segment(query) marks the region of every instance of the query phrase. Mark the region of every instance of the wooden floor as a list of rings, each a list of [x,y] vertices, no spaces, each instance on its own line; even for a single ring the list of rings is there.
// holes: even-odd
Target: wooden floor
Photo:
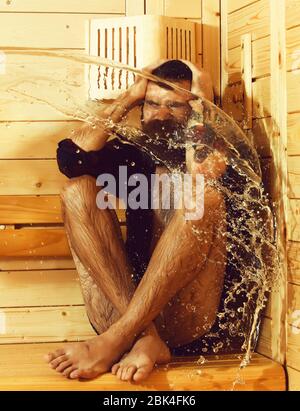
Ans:
[[[203,365],[196,365],[197,357],[182,358],[174,357],[167,368],[162,366],[154,370],[149,378],[145,383],[140,385],[122,382],[110,373],[105,374],[91,381],[85,381],[69,380],[56,373],[43,360],[44,354],[62,345],[55,343],[46,343],[42,344],[13,344],[0,346],[0,390],[85,390],[89,391],[96,390],[186,390],[203,390],[232,390],[234,380],[240,381],[235,386],[235,390],[285,390],[285,374],[282,366],[258,354],[254,354],[251,364],[238,374],[239,359],[235,356],[208,357]]]

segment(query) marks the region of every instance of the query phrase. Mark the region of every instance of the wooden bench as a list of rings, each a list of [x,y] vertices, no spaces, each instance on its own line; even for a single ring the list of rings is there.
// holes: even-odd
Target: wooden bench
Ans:
[[[1,228],[0,233],[0,362],[0,390],[165,390],[232,390],[234,381],[239,381],[233,388],[239,390],[285,390],[285,374],[282,366],[263,356],[255,353],[249,366],[239,372],[240,359],[235,356],[208,357],[203,365],[197,364],[197,357],[173,358],[170,365],[157,367],[144,384],[139,385],[122,382],[109,373],[87,382],[68,380],[54,372],[43,360],[44,354],[66,341],[79,341],[96,335],[87,319],[76,271],[70,253],[62,221],[59,195],[29,195],[15,196],[5,195],[0,197]],[[117,211],[123,235],[127,235],[124,209]]]

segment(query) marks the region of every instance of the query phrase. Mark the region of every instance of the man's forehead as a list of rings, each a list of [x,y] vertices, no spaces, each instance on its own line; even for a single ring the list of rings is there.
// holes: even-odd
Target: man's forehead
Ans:
[[[186,100],[186,101],[190,99],[190,97],[188,93],[182,93],[178,91],[169,89],[161,86],[161,85],[151,81],[149,81],[148,84],[146,92],[146,98],[156,99],[160,99],[164,98],[165,99],[176,100],[180,99],[181,100]],[[191,82],[188,80],[182,80],[180,81],[172,81],[174,84],[189,91],[191,86]]]

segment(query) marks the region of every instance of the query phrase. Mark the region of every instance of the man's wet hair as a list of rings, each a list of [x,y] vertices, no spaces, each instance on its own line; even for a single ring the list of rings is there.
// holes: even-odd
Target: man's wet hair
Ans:
[[[164,80],[171,81],[178,81],[187,80],[192,82],[192,72],[190,68],[186,64],[179,60],[169,60],[158,67],[152,71],[152,74]],[[163,87],[168,88],[166,84],[163,83],[159,84]]]

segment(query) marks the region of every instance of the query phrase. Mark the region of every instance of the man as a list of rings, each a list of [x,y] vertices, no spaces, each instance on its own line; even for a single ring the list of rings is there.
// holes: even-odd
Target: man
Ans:
[[[171,171],[160,161],[155,161],[144,151],[116,140],[107,141],[110,132],[100,123],[96,130],[85,127],[70,139],[61,140],[56,154],[60,170],[70,178],[61,191],[63,216],[70,247],[80,279],[88,316],[98,336],[85,342],[67,345],[63,348],[47,355],[47,360],[55,370],[70,378],[91,378],[110,370],[120,379],[139,382],[147,378],[155,364],[169,362],[171,354],[180,354],[180,349],[192,345],[202,347],[202,352],[208,352],[207,340],[200,340],[213,328],[220,303],[225,274],[226,258],[226,214],[225,203],[222,193],[210,184],[205,184],[204,197],[204,216],[197,220],[189,221],[184,218],[185,209],[161,210],[127,210],[128,239],[124,245],[114,209],[97,209],[96,197],[101,187],[96,187],[95,178],[102,173],[110,173],[116,176],[119,165],[128,165],[128,174],[143,173],[149,179],[152,173],[160,174]],[[193,97],[187,90],[212,100],[213,96],[211,81],[208,75],[190,63],[175,60],[165,62],[154,68],[148,69],[153,74],[180,87],[182,91],[140,77],[129,90],[102,113],[103,118],[118,123],[129,110],[142,102],[142,129],[148,135],[156,134],[163,139],[164,135],[175,135],[176,130],[184,130],[191,114]],[[179,166],[185,163],[185,170],[193,175],[202,174],[208,181],[220,179],[226,170],[225,153],[220,150],[186,153],[179,148],[176,159]],[[200,126],[197,131],[200,137],[203,133]]]

